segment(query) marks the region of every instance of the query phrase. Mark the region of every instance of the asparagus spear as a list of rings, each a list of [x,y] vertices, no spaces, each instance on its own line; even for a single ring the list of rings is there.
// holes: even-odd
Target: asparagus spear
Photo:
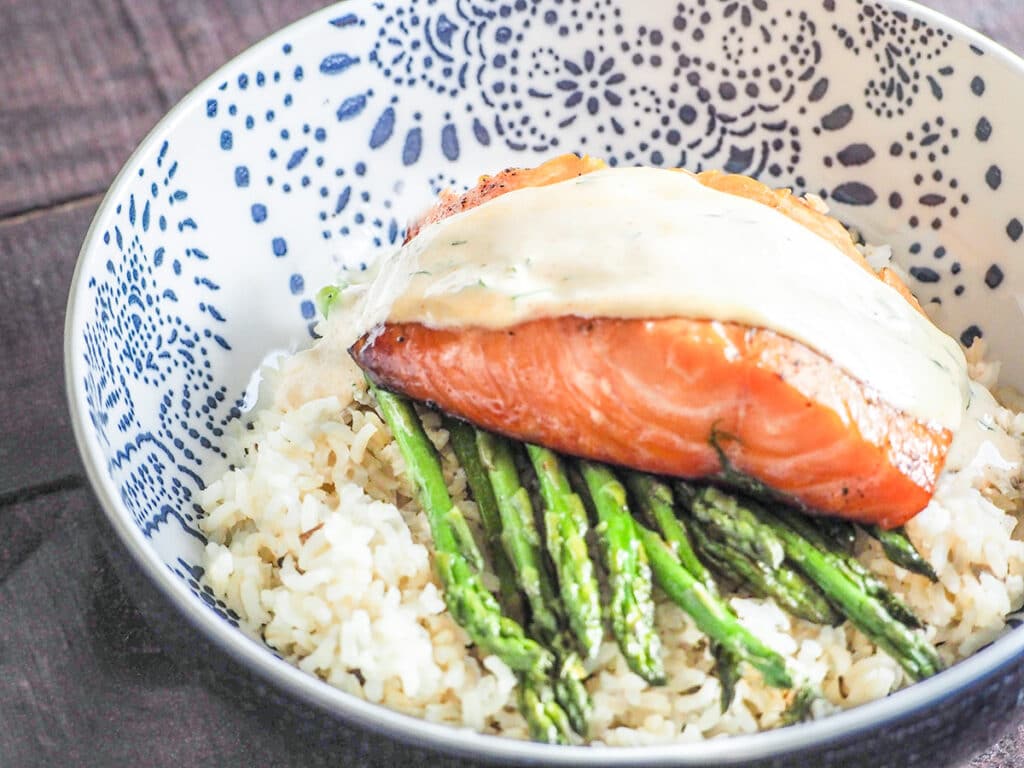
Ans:
[[[528,492],[520,483],[511,444],[503,438],[483,431],[475,431],[474,442],[479,462],[485,473],[485,478],[494,498],[500,519],[502,544],[514,568],[516,579],[530,609],[530,621],[536,635],[546,642],[558,633],[560,620],[557,594],[547,575],[543,561],[540,536],[536,528],[532,504]]]
[[[804,685],[795,691],[791,700],[782,715],[779,727],[789,726],[809,719],[811,714],[811,706],[816,699],[820,698],[819,692],[809,685]]]
[[[720,572],[733,576],[760,597],[772,597],[780,607],[793,615],[816,623],[833,625],[842,620],[818,589],[803,576],[789,567],[785,563],[774,569],[711,537],[701,522],[691,521],[690,528],[700,550]]]
[[[611,591],[609,611],[613,630],[621,650],[631,670],[652,684],[664,684],[666,677],[660,656],[661,642],[654,625],[655,610],[652,592],[652,579],[645,552],[636,534],[635,525],[626,500],[626,490],[609,467],[581,459],[579,467],[598,518],[597,530]]]
[[[636,523],[636,529],[647,553],[655,579],[666,594],[693,618],[699,628],[738,660],[747,662],[760,671],[769,686],[785,688],[791,687],[792,679],[781,656],[766,646],[740,623],[727,604],[715,597],[681,565],[675,554],[662,538],[642,524]]]
[[[918,629],[923,626],[917,616],[897,597],[867,568],[851,555],[836,550],[819,532],[808,517],[786,507],[775,507],[775,513],[800,535],[819,548],[830,551],[833,555],[833,561],[836,567],[844,571],[851,582],[855,583],[866,594],[878,600],[892,617],[911,629]]]
[[[551,692],[546,680],[523,674],[519,676],[518,697],[519,708],[527,722],[531,740],[554,744],[570,744],[575,740],[567,714],[552,697]]]
[[[763,546],[763,556],[758,556],[757,541],[765,542],[764,536],[778,542],[778,532],[770,527],[757,527],[751,513],[762,508],[755,502],[741,503],[738,498],[711,487],[697,489],[680,481],[676,486],[682,498],[690,500],[692,514],[705,523],[709,531],[716,533],[719,539],[775,569],[781,561],[777,559],[772,545]],[[902,601],[890,592],[880,580],[851,555],[844,552],[819,529],[820,519],[814,521],[803,514],[777,503],[772,506],[778,514],[786,516],[786,522],[797,528],[800,535],[822,550],[829,550],[834,556],[832,566],[839,569],[868,596],[878,599],[893,618],[912,629],[922,628],[920,621]],[[773,494],[754,490],[760,498],[769,499]],[[750,480],[754,487],[760,486],[759,481]]]
[[[786,593],[794,596],[797,605],[802,606],[803,610],[799,611],[793,605],[793,612],[796,616],[818,624],[837,626],[843,622],[843,616],[831,604],[817,586],[799,571],[785,563],[773,574],[782,588]],[[782,607],[787,608],[784,601]]]
[[[559,597],[543,562],[543,550],[534,517],[534,511],[528,491],[521,485],[511,444],[503,438],[481,430],[475,430],[474,443],[479,464],[484,471],[483,478],[494,499],[500,520],[502,542],[510,560],[520,589],[526,597],[531,616],[530,627],[534,636],[554,649],[557,667],[554,674],[555,698],[564,709],[573,728],[582,735],[587,734],[592,702],[583,684],[587,672],[572,647],[572,639],[566,636],[562,628],[563,620]]]
[[[703,522],[712,535],[751,558],[764,563],[771,568],[779,568],[784,558],[784,547],[778,536],[761,526],[748,506],[741,504],[737,498],[711,486],[697,488],[683,481],[676,481],[677,496],[697,520]]]
[[[371,383],[370,388],[399,447],[430,525],[435,548],[434,561],[443,589],[446,604],[456,622],[463,627],[478,646],[502,659],[519,677],[519,704],[534,739],[554,743],[569,743],[573,738],[569,717],[554,698],[554,692],[547,676],[554,660],[550,651],[528,637],[518,623],[502,614],[501,607],[483,584],[473,562],[481,558],[458,507],[452,504],[444,479],[439,457],[426,435],[411,403],[404,398],[377,388]]]
[[[671,509],[672,495],[669,487],[652,476],[632,472],[627,474],[627,482],[637,501],[638,506],[648,520],[655,523],[668,543],[679,553],[689,553],[693,560],[679,559],[684,563],[697,561],[695,568],[688,567],[692,574],[713,588],[714,580],[694,554],[693,543],[687,535],[689,530],[702,552],[708,557],[704,541],[702,525],[689,518],[685,529]],[[797,597],[797,605],[801,605],[800,593],[811,594],[806,618],[823,623],[834,623],[838,616],[815,586],[784,564],[773,574],[729,547],[730,553],[756,569],[758,573],[771,575],[779,582],[778,587]],[[712,652],[716,658],[718,675],[723,687],[723,710],[727,708],[736,677],[737,665],[729,662],[729,658],[722,645],[712,644]],[[803,688],[797,692],[785,718],[786,724],[804,719],[808,708],[815,695],[813,689]],[[689,486],[684,488],[685,498],[692,502],[697,490]],[[752,581],[735,572],[738,569],[721,564],[723,569],[745,581]],[[780,604],[787,605],[784,599]]]
[[[808,520],[787,509],[777,508],[770,512],[760,507],[752,507],[764,524],[783,540],[787,557],[821,588],[826,595],[859,629],[900,663],[909,676],[917,681],[941,671],[942,663],[935,650],[926,640],[891,614],[887,600],[869,590],[858,576],[858,570],[849,566],[852,558],[827,547]]]
[[[586,660],[596,658],[604,633],[602,622],[599,588],[585,538],[588,528],[586,511],[580,498],[573,492],[559,457],[548,449],[527,443],[527,452],[537,475],[544,504],[544,517],[548,551],[554,564],[566,617]]]
[[[831,543],[847,553],[853,553],[856,538],[856,528],[853,523],[838,518],[821,516],[814,519],[817,526]]]
[[[588,736],[590,719],[592,712],[592,701],[584,683],[587,672],[577,652],[566,644],[567,637],[561,633],[553,641],[558,666],[554,674],[554,698],[568,716],[569,723],[575,732],[584,737]]]
[[[653,524],[668,545],[672,548],[683,567],[705,587],[711,596],[717,597],[718,591],[714,577],[697,556],[686,528],[676,516],[672,491],[667,484],[648,474],[630,471],[626,473],[626,482],[642,515],[648,523]],[[716,673],[722,688],[720,706],[722,713],[728,709],[735,697],[735,683],[740,678],[739,661],[721,645],[712,640],[710,650],[715,660]]]
[[[632,493],[642,517],[656,528],[675,553],[683,566],[713,594],[717,594],[717,585],[713,576],[698,557],[686,529],[676,516],[672,491],[668,485],[651,475],[633,471],[625,473],[627,486]]]
[[[720,712],[724,713],[729,709],[735,698],[737,682],[741,679],[740,660],[722,644],[712,641],[710,645],[710,652],[715,662],[715,674],[719,681],[721,689],[720,698]]]
[[[922,679],[938,672],[943,665],[933,647],[911,629],[921,626],[915,615],[872,574],[853,557],[837,550],[807,517],[790,509],[775,505],[771,513],[758,504],[726,505],[722,511],[732,511],[743,505],[763,523],[756,535],[774,535],[784,543],[786,557],[816,583],[829,600],[878,645],[895,658],[913,679]]]
[[[864,528],[867,533],[880,542],[887,557],[895,564],[904,568],[909,571],[926,577],[933,582],[938,581],[938,577],[931,565],[922,557],[908,537],[903,527],[886,530],[877,525],[872,525]]]
[[[493,490],[476,445],[476,430],[466,422],[445,416],[444,424],[449,433],[453,450],[466,475],[467,483],[479,510],[488,546],[488,553],[499,581],[501,599],[511,615],[520,615],[520,602],[513,570],[502,544],[502,522]]]
[[[370,385],[384,420],[388,425],[401,451],[421,505],[427,515],[434,543],[434,561],[443,588],[446,605],[457,623],[465,629],[475,643],[483,649],[498,656],[512,669],[521,673],[544,674],[553,664],[553,654],[529,637],[518,623],[503,615],[499,604],[483,584],[478,571],[471,563],[480,556],[478,552],[467,555],[461,548],[473,543],[458,536],[452,521],[464,520],[448,494],[438,455],[426,435],[410,402],[402,397]]]

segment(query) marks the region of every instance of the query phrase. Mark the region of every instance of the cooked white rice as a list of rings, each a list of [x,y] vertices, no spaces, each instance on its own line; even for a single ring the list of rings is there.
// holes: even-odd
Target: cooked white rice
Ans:
[[[516,710],[514,675],[496,656],[480,656],[446,611],[431,565],[429,528],[404,477],[402,457],[371,405],[359,374],[341,364],[345,352],[324,347],[294,357],[264,385],[275,393],[253,415],[252,428],[241,430],[233,447],[234,468],[209,484],[203,496],[207,580],[249,627],[290,662],[351,694],[430,720],[525,739],[526,725]],[[860,557],[927,623],[926,633],[949,664],[972,653],[1005,631],[1005,616],[1024,600],[1024,544],[1020,530],[1023,415],[982,399],[972,416],[982,420],[981,439],[944,473],[932,502],[907,525],[912,539],[941,577],[937,585],[890,564],[874,541],[864,537],[857,544]],[[706,639],[688,616],[661,595],[657,615],[669,683],[654,688],[629,671],[614,642],[605,642],[588,685],[593,697],[592,739],[596,743],[627,745],[699,740],[725,734],[747,733],[776,726],[788,703],[784,692],[765,686],[754,670],[738,683],[734,704],[723,714],[719,706],[720,688]],[[770,601],[733,594],[729,599],[741,619],[826,697],[813,709],[816,716],[881,697],[909,683],[901,668],[848,623],[832,629],[793,619]],[[436,415],[427,414],[428,433],[443,454],[452,495],[472,521],[477,514]],[[997,368],[984,363],[977,345],[969,354],[972,377],[991,387]]]

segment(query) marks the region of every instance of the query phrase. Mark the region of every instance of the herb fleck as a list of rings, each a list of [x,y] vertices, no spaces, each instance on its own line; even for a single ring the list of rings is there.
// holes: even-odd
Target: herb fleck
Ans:
[[[539,289],[535,290],[517,294],[515,294],[510,297],[512,301],[516,301],[533,296],[549,292],[549,289]]]

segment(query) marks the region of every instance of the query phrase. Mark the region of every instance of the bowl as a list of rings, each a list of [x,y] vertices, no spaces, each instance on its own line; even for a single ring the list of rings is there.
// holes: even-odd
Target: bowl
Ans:
[[[1024,704],[1024,630],[1016,630],[944,673],[886,698],[820,721],[762,734],[678,746],[601,750],[558,748],[476,735],[414,719],[359,700],[293,668],[239,629],[238,616],[204,584],[197,491],[225,465],[225,430],[254,402],[254,372],[269,352],[310,344],[316,316],[315,294],[343,266],[358,267],[400,242],[405,224],[442,188],[470,185],[479,174],[575,150],[623,164],[720,168],[818,194],[871,241],[891,243],[922,303],[932,304],[941,325],[966,344],[983,336],[1009,384],[1024,385],[1024,357],[1016,354],[1021,318],[1024,164],[1016,150],[1024,122],[1017,98],[1024,85],[1023,62],[971,30],[910,2],[847,0],[652,0],[642,3],[541,0],[406,0],[398,5],[351,0],[313,15],[265,40],[220,70],[174,108],[135,152],[108,192],[84,243],[70,294],[65,340],[67,389],[78,443],[118,553],[126,553],[177,629],[214,654],[196,653],[189,663],[230,668],[229,687],[258,693],[245,701],[286,708],[327,733],[340,722],[423,748],[504,763],[637,765],[786,765],[813,758],[818,765],[934,765],[959,759],[995,740]]]

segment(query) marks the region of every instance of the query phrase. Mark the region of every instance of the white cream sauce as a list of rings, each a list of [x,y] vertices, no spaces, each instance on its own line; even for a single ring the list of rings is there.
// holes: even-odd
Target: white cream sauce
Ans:
[[[1002,470],[1009,470],[1015,467],[1014,457],[1020,453],[1020,444],[997,424],[996,415],[1000,407],[992,393],[980,383],[971,380],[968,401],[960,428],[955,435],[946,458],[944,469],[946,473],[962,471],[975,462]]]
[[[688,174],[647,168],[602,170],[552,185],[515,191],[425,228],[414,240],[383,262],[362,298],[361,328],[366,331],[383,321],[418,322],[434,327],[482,326],[496,329],[547,316],[649,318],[675,316],[731,321],[768,328],[802,342],[835,362],[894,406],[914,416],[956,431],[969,398],[966,363],[959,345],[918,312],[896,292],[821,237],[765,205],[705,187]]]

